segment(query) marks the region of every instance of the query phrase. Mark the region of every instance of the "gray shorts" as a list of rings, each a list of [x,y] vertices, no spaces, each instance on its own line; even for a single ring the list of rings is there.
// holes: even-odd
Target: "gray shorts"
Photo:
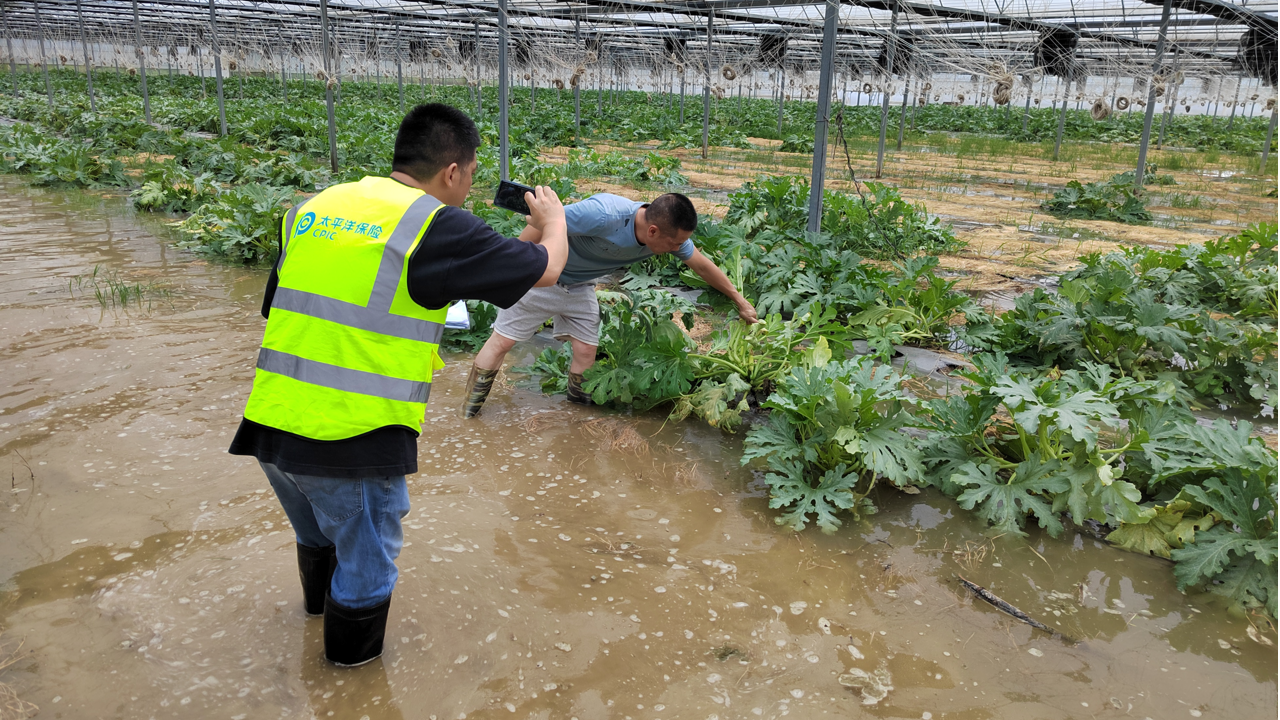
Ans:
[[[522,341],[531,338],[548,319],[554,318],[553,335],[558,341],[572,338],[593,346],[599,344],[600,314],[594,281],[566,286],[557,284],[549,287],[532,288],[512,308],[499,310],[493,329],[498,334],[511,340]]]

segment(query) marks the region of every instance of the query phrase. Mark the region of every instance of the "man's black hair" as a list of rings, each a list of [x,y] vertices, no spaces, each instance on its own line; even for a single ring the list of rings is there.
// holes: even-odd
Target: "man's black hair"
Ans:
[[[416,105],[401,122],[395,142],[392,171],[400,171],[421,182],[427,182],[442,169],[453,163],[464,166],[473,159],[481,140],[475,124],[466,114],[451,106],[439,103]]]
[[[697,226],[697,212],[693,204],[687,196],[677,193],[668,193],[660,196],[651,202],[646,210],[645,216],[647,221],[658,226],[664,234],[674,236],[680,231],[694,231]]]

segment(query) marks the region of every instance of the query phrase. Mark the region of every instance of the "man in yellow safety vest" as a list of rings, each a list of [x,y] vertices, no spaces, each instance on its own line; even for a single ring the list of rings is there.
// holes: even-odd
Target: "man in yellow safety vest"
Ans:
[[[480,138],[473,120],[451,106],[417,105],[404,119],[396,136],[392,174],[333,186],[288,212],[282,223],[281,255],[268,281],[262,312],[267,321],[252,390],[230,452],[258,459],[294,528],[306,614],[323,615],[325,655],[333,664],[360,665],[381,655],[391,595],[398,576],[395,564],[403,543],[401,520],[410,509],[405,475],[417,472],[417,444],[434,371],[442,367],[438,347],[450,302],[476,298],[507,308],[532,288],[554,285],[568,257],[564,208],[552,189],[540,187],[525,196],[531,211],[527,221],[543,233],[538,244],[503,237],[461,207],[471,188]]]

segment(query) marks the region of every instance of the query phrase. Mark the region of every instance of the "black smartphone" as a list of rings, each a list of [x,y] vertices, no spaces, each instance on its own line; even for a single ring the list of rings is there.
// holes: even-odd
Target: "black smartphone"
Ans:
[[[530,211],[525,199],[525,192],[533,193],[533,188],[517,183],[505,180],[500,182],[494,201],[495,206],[523,215],[529,215]]]

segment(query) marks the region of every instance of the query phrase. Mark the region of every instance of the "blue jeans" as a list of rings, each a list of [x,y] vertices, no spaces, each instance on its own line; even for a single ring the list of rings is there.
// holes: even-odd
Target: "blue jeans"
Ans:
[[[378,605],[390,598],[398,577],[395,561],[401,551],[403,543],[402,519],[410,510],[405,476],[354,479],[320,477],[283,472],[273,464],[260,463],[294,529],[298,543],[312,547],[335,546],[338,563],[330,586],[330,597],[339,604],[350,609],[362,609]]]

